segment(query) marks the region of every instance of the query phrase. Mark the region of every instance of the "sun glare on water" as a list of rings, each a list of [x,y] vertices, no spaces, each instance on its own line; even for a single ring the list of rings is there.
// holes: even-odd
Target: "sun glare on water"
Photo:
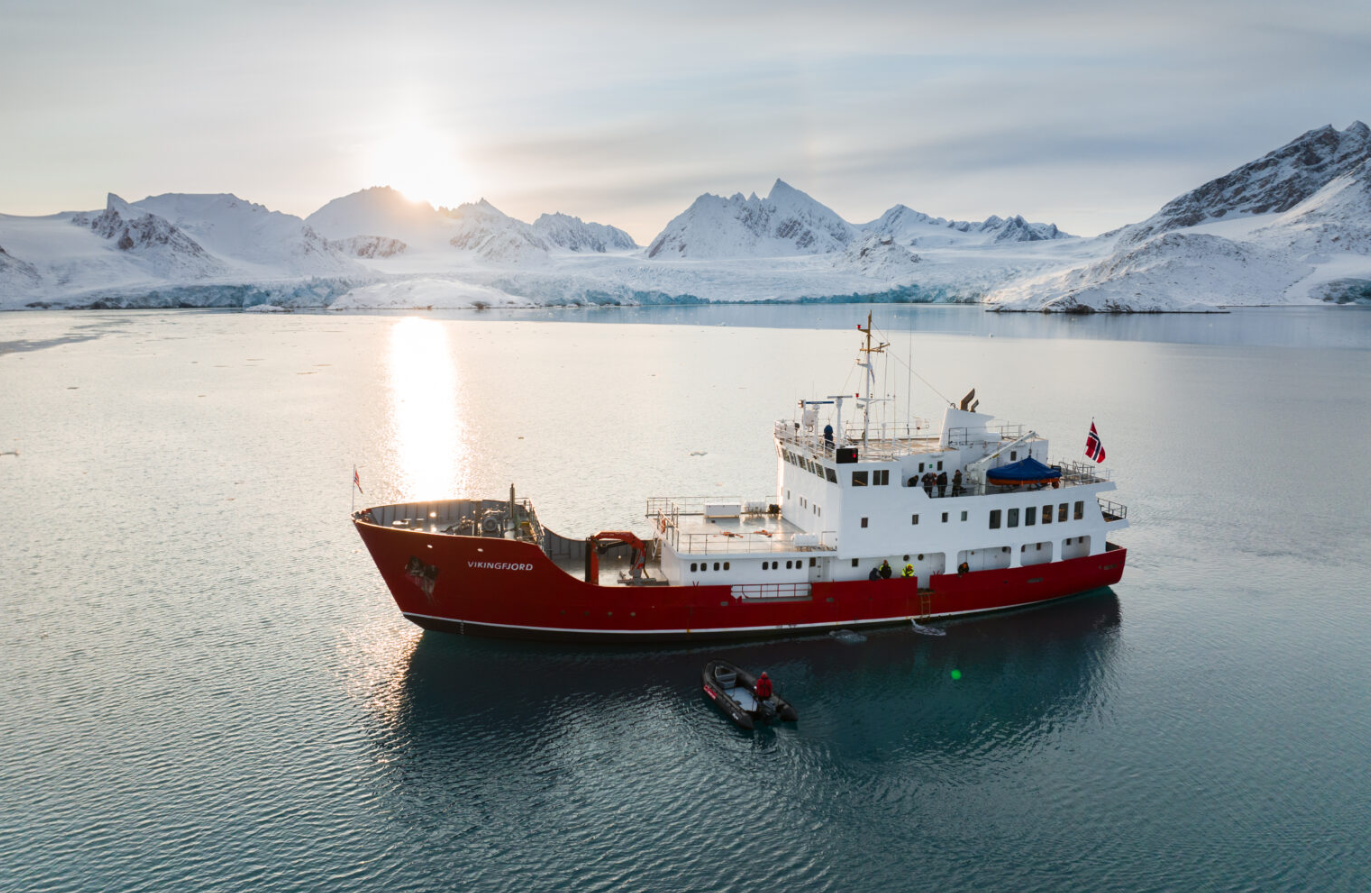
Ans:
[[[390,185],[412,201],[424,201],[436,206],[454,207],[471,199],[469,181],[458,157],[456,142],[452,137],[422,125],[410,124],[390,131],[368,152],[366,180],[371,185]]]
[[[391,427],[389,438],[395,452],[396,487],[400,499],[409,500],[450,498],[458,494],[466,480],[458,377],[445,327],[438,321],[406,317],[392,326],[389,360]]]

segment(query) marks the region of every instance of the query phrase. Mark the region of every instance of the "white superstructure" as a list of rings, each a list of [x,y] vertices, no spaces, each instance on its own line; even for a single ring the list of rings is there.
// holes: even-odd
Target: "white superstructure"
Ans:
[[[1106,537],[1128,526],[1126,509],[1099,496],[1116,488],[1105,470],[1090,462],[1053,460],[1047,439],[1021,426],[996,424],[992,415],[975,411],[972,392],[959,406],[947,406],[937,435],[915,425],[872,424],[867,411],[874,401],[846,395],[802,402],[796,419],[775,422],[773,439],[777,457],[776,497],[766,500],[657,498],[648,501],[648,515],[657,526],[661,574],[673,585],[707,584],[762,585],[777,598],[815,582],[864,580],[885,561],[899,577],[908,567],[923,588],[932,575],[1030,566],[1101,554],[1106,550]],[[1060,472],[1057,482],[1002,487],[988,481],[994,471],[1031,458]],[[859,403],[863,411],[859,423],[843,419],[844,401]],[[884,345],[872,347],[868,321],[865,368]],[[927,476],[941,482],[925,487]]]

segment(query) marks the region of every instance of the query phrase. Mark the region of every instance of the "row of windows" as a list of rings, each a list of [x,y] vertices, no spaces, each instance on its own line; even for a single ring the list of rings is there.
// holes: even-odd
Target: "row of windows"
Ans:
[[[943,461],[940,460],[936,462],[936,468],[934,468],[934,463],[932,462],[925,463],[921,462],[918,466],[918,473],[922,474],[925,470],[925,464],[927,464],[929,470],[943,471]]]
[[[709,571],[709,562],[700,562],[698,563],[691,563],[690,568],[691,573]],[[721,562],[713,562],[713,570],[718,572],[721,568]],[[729,562],[726,561],[722,563],[722,570],[729,570],[730,566]]]
[[[798,569],[804,566],[802,559],[796,559],[792,561],[788,559],[785,563],[785,569]],[[780,565],[780,561],[764,561],[762,565],[763,570],[779,569]],[[817,558],[809,558],[809,564],[812,568],[817,565]]]
[[[782,449],[783,458],[789,463],[812,473],[821,478],[833,483],[838,483],[836,472],[833,468],[827,467],[820,463],[799,455],[788,450]]]
[[[868,485],[868,480],[872,486],[884,486],[889,484],[889,469],[882,469],[869,472],[865,471],[856,471],[852,472],[852,487],[864,487]]]
[[[1023,526],[1033,526],[1037,523],[1039,512],[1036,506],[1023,510]],[[1006,509],[1007,527],[1014,528],[1020,526],[1020,508]],[[989,512],[989,529],[1001,528],[1002,510],[996,509]],[[1044,525],[1052,523],[1053,509],[1051,505],[1041,506],[1041,521]],[[1068,520],[1069,503],[1061,503],[1057,509],[1057,522],[1064,522]],[[1073,518],[1077,520],[1084,520],[1084,501],[1076,501],[1074,505]]]

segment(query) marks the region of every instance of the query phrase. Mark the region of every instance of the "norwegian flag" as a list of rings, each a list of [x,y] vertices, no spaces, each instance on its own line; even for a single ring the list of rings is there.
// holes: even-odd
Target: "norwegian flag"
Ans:
[[[1105,450],[1097,431],[1094,422],[1092,421],[1087,439],[1085,451],[1085,455],[1098,463],[1102,463],[1105,459]]]
[[[360,478],[356,467],[354,467],[354,471],[353,482],[359,492],[364,492],[360,483]]]

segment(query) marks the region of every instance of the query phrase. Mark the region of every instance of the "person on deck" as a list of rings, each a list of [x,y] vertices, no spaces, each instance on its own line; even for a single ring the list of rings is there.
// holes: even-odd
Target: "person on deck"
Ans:
[[[826,450],[831,451],[834,445],[834,430],[832,424],[826,424],[823,432]]]
[[[960,468],[954,472],[952,480],[952,495],[955,497],[961,495],[963,490],[962,475]]]
[[[875,581],[880,579],[880,569],[877,567],[873,567],[870,572],[868,579],[871,581]]]
[[[944,470],[937,475],[938,497],[945,497],[948,483],[948,476]]]
[[[772,683],[765,671],[763,671],[757,680],[754,691],[757,699],[762,700],[769,699],[773,693]]]
[[[884,559],[879,569],[879,574],[882,579],[889,579],[892,577],[893,571],[888,561]]]
[[[902,577],[906,579],[913,578],[915,574],[912,564],[906,564],[902,573]]]
[[[937,478],[932,471],[929,471],[924,474],[921,480],[922,486],[925,491],[927,496],[932,497],[932,490]]]

